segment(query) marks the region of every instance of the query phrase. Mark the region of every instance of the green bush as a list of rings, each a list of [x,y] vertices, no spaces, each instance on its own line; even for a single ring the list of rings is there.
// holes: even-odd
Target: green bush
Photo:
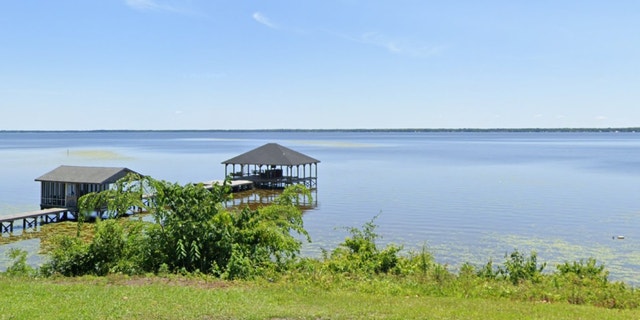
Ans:
[[[352,227],[347,229],[350,234],[340,245],[329,254],[326,251],[324,255],[325,264],[330,271],[340,273],[346,273],[356,275],[368,275],[393,272],[401,272],[397,268],[399,261],[399,253],[402,249],[402,247],[391,244],[379,251],[375,241],[379,236],[375,231],[377,226],[373,223],[374,219],[366,223],[360,228],[356,228]]]
[[[54,239],[54,245],[53,249],[49,254],[50,258],[49,261],[42,266],[41,271],[44,275],[60,274],[66,276],[77,276],[89,274],[91,270],[89,260],[89,245],[85,243],[80,237],[61,236]]]
[[[495,279],[497,278],[499,274],[498,270],[495,269],[493,265],[493,261],[490,259],[487,263],[480,268],[476,273],[479,277],[487,279]]]
[[[605,284],[608,280],[608,271],[605,270],[604,264],[598,265],[596,259],[590,258],[585,261],[583,260],[571,262],[566,262],[562,264],[557,266],[558,271],[560,276],[565,276],[574,275],[580,279],[589,279],[599,281]]]
[[[526,280],[534,282],[539,282],[542,276],[542,272],[546,266],[546,263],[543,263],[539,266],[537,262],[537,254],[533,251],[527,259],[525,256],[517,250],[516,250],[507,256],[503,267],[498,267],[498,273],[504,277],[510,280],[514,285]]]
[[[27,257],[28,253],[27,251],[15,248],[11,248],[7,253],[8,257],[13,260],[12,265],[8,266],[5,272],[7,275],[14,276],[26,277],[35,275],[36,270],[27,263]]]
[[[592,258],[571,262],[566,262],[557,266],[557,272],[551,276],[551,281],[553,285],[559,293],[562,299],[572,304],[588,304],[610,308],[637,308],[640,304],[640,295],[635,289],[629,288],[623,283],[619,282],[611,283],[608,280],[608,272],[603,264],[598,265],[597,261]]]
[[[109,220],[98,220],[94,225],[95,233],[91,242],[86,242],[77,237],[63,236],[57,239],[55,248],[50,254],[50,260],[43,267],[43,274],[61,274],[67,276],[76,276],[88,274],[101,276],[113,273],[120,273],[132,275],[144,273],[143,263],[147,258],[144,254],[144,249],[147,243],[143,228],[144,224],[139,221]]]

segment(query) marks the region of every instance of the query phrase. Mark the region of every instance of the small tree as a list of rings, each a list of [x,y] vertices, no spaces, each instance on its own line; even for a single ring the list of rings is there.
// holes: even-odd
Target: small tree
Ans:
[[[149,179],[149,184],[154,191],[154,197],[149,209],[159,227],[150,229],[150,237],[158,242],[153,245],[154,250],[161,254],[164,261],[157,261],[167,265],[170,270],[177,270],[210,272],[219,249],[216,244],[223,235],[214,223],[214,219],[222,209],[222,204],[228,197],[228,187],[215,185],[211,190],[207,189],[201,184],[187,184],[183,186],[175,183]],[[160,264],[154,267],[159,268]]]
[[[514,285],[520,283],[521,281],[528,280],[534,282],[538,282],[541,280],[542,272],[546,266],[546,263],[542,263],[539,267],[537,261],[537,256],[536,252],[532,252],[528,258],[525,258],[524,255],[517,250],[506,256],[506,260],[503,267],[498,267],[498,273],[509,279]]]
[[[231,241],[226,243],[225,247],[232,247],[231,254],[222,258],[221,265],[227,265],[224,277],[235,278],[245,275],[255,275],[266,269],[273,267],[281,267],[299,254],[303,242],[292,235],[295,233],[303,236],[308,241],[312,241],[303,226],[302,213],[291,199],[282,199],[281,196],[275,200],[274,204],[254,210],[246,208],[236,213],[228,213],[228,218],[223,214],[219,218],[225,217],[227,230],[230,237],[223,241]],[[296,196],[291,190],[285,189],[283,197]],[[300,190],[308,192],[306,188]]]
[[[133,173],[129,173],[123,178],[119,180],[115,183],[113,188],[100,192],[95,192],[89,193],[81,197],[78,202],[78,206],[82,217],[86,214],[93,211],[100,213],[106,211],[109,218],[114,218],[122,216],[126,214],[133,208],[144,208],[146,207],[142,200],[144,189],[144,183],[145,179],[140,175]]]

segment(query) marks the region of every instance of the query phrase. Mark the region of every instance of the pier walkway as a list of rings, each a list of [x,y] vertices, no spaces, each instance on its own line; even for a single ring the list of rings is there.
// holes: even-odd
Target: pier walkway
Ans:
[[[254,189],[254,183],[253,181],[245,180],[232,180],[228,182],[232,192],[237,192],[249,190]],[[218,185],[220,186],[224,185],[225,181],[223,180],[212,180],[214,181],[209,181],[203,182],[204,187],[208,189],[212,189],[214,185]]]
[[[41,224],[45,224],[68,219],[68,215],[73,213],[67,208],[51,208],[28,212],[13,214],[5,216],[0,216],[0,234],[8,233],[12,233],[14,229],[14,225],[15,221],[22,220],[22,229],[23,231],[29,228],[37,228],[39,218]]]

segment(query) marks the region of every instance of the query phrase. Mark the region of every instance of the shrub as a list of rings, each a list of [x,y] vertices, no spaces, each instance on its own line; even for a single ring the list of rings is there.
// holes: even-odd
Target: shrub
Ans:
[[[44,275],[60,274],[66,276],[77,276],[87,274],[89,269],[89,257],[88,253],[89,245],[84,243],[82,239],[77,237],[62,236],[54,239],[54,244],[53,249],[50,253],[50,260],[42,266],[41,270]]]
[[[506,260],[503,267],[498,267],[498,273],[511,281],[514,285],[526,280],[531,281],[535,283],[541,281],[542,272],[546,266],[546,263],[542,263],[539,267],[537,261],[537,254],[533,251],[527,259],[525,256],[517,250],[506,256]]]
[[[563,276],[575,275],[578,279],[589,279],[599,281],[606,283],[608,280],[608,271],[605,270],[604,264],[598,265],[596,259],[590,258],[586,261],[582,260],[571,262],[566,262],[556,267],[560,275]]]
[[[482,278],[489,279],[496,279],[499,274],[498,270],[495,269],[493,265],[493,261],[490,259],[487,263],[480,268],[476,273],[477,276]]]
[[[13,260],[12,265],[8,266],[5,273],[11,276],[21,276],[21,277],[34,275],[37,271],[27,263],[27,251],[15,248],[11,248],[7,253],[8,257]]]
[[[402,250],[402,247],[391,244],[386,246],[383,250],[379,250],[375,242],[379,236],[375,231],[376,226],[374,223],[375,218],[364,224],[361,229],[352,227],[347,229],[351,236],[345,238],[344,242],[339,245],[339,247],[333,250],[330,255],[325,253],[325,262],[328,268],[333,272],[344,273],[348,273],[356,275],[370,275],[380,273],[388,273],[394,271],[398,271],[396,267],[399,261],[398,253]]]
[[[640,297],[636,290],[627,288],[624,284],[619,282],[611,283],[608,280],[608,272],[603,264],[598,265],[596,259],[590,258],[589,259],[570,262],[566,262],[557,266],[557,272],[553,277],[553,285],[562,295],[565,300],[572,304],[590,304],[603,307],[612,308],[637,308],[640,303]]]
[[[86,244],[81,238],[65,236],[58,238],[54,249],[50,254],[50,261],[43,266],[43,273],[48,274],[58,273],[67,276],[76,276],[88,274],[101,276],[111,273],[140,274],[145,271],[143,267],[146,257],[144,253],[147,242],[143,233],[143,223],[139,221],[105,220],[99,220],[94,224],[95,234],[92,240]]]

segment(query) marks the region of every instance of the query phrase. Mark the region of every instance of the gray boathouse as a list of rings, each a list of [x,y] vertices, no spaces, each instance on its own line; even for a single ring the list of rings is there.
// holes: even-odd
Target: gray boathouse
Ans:
[[[23,232],[29,228],[37,228],[39,220],[41,224],[57,222],[67,220],[72,216],[77,219],[78,215],[78,209],[77,204],[78,198],[87,193],[108,190],[116,182],[128,174],[136,172],[126,168],[98,167],[68,166],[63,165],[35,179],[35,181],[41,182],[40,210],[20,213],[0,217],[0,234],[13,233],[15,221],[22,220],[22,228]]]
[[[35,179],[35,181],[41,182],[41,196],[40,205],[41,209],[54,208],[66,208],[72,211],[77,211],[77,199],[87,193],[104,191],[109,189],[115,182],[124,177],[129,173],[137,173],[127,168],[115,167],[101,167],[69,166],[63,165]]]
[[[244,180],[253,181],[255,188],[272,189],[284,188],[288,185],[297,184],[302,184],[311,189],[317,188],[317,175],[318,171],[317,166],[320,161],[316,159],[283,146],[276,143],[269,143],[262,146],[222,162],[225,166],[225,176],[229,177],[233,180]]]

